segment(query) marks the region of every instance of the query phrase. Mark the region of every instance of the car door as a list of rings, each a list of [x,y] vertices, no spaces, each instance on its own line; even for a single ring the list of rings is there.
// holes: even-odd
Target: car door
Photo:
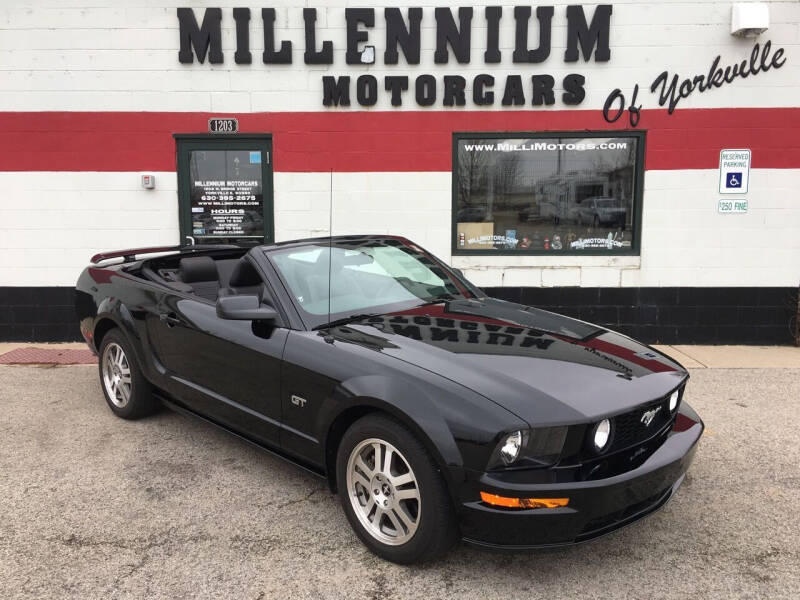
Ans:
[[[214,302],[175,292],[166,294],[157,325],[157,355],[166,370],[171,393],[192,410],[257,441],[277,446],[279,442],[279,426],[281,419],[281,363],[288,330],[281,321],[271,324],[219,319]],[[264,301],[271,303],[268,291]]]

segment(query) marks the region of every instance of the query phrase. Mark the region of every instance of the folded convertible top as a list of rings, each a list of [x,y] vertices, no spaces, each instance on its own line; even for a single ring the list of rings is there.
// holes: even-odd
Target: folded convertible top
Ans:
[[[113,251],[98,253],[91,257],[90,263],[95,265],[106,260],[117,258],[123,258],[123,262],[131,262],[137,259],[137,256],[149,254],[169,253],[172,252],[189,253],[206,252],[211,250],[230,249],[240,248],[240,246],[227,244],[213,244],[215,245],[195,246],[169,246],[137,248]]]

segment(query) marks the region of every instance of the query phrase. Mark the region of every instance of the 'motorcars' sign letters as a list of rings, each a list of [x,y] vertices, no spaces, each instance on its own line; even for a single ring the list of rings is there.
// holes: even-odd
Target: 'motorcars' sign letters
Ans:
[[[502,58],[499,40],[501,19],[513,19],[515,27],[515,45],[511,61],[519,65],[544,62],[550,55],[552,23],[555,11],[553,6],[537,6],[534,15],[531,6],[515,6],[513,10],[497,6],[484,7],[485,28],[476,29],[484,37],[482,55],[473,58],[471,50],[473,7],[460,7],[455,13],[449,8],[434,8],[436,38],[434,63],[447,65],[452,59],[461,65],[478,59],[487,65],[500,63]],[[464,106],[467,102],[467,79],[460,74],[442,76],[442,97],[437,99],[438,81],[433,74],[421,74],[411,79],[406,75],[386,75],[381,83],[372,74],[362,74],[353,81],[350,75],[326,75],[322,77],[322,101],[325,106],[350,106],[354,98],[361,107],[377,104],[379,90],[390,95],[392,106],[401,106],[407,93],[413,93],[418,105]],[[375,8],[345,8],[345,40],[317,40],[317,12],[316,8],[304,8],[305,41],[304,62],[309,65],[334,64],[334,46],[344,44],[346,49],[345,60],[347,64],[371,64],[378,60],[374,45],[370,44],[370,29],[375,26]],[[556,104],[556,79],[546,72],[531,75],[509,74],[498,82],[490,73],[475,75],[470,83],[471,100],[475,105],[536,106]],[[581,5],[566,6],[566,48],[563,59],[567,63],[594,60],[602,63],[610,59],[609,36],[612,5],[597,5],[589,19]],[[199,24],[192,8],[177,8],[180,33],[179,61],[183,63],[204,62],[207,56],[210,63],[219,64],[224,62],[221,40],[222,9],[208,8]],[[398,7],[384,8],[385,32],[383,64],[396,66],[401,52],[408,65],[420,64],[422,8],[408,8],[404,13]],[[278,39],[275,29],[276,13],[274,8],[262,8],[261,13],[264,41],[263,64],[288,64],[292,62],[292,41]],[[234,59],[237,64],[250,64],[253,60],[250,48],[250,8],[234,8],[232,14],[236,27],[236,48]],[[585,97],[585,75],[570,73],[562,77],[560,101],[568,105],[579,105]],[[537,47],[530,47],[529,30],[538,29]]]
[[[553,75],[541,73],[523,75],[512,73],[496,79],[491,73],[480,73],[468,79],[458,74],[434,75],[426,72],[412,77],[404,74],[386,75],[381,79],[369,73],[357,75],[323,75],[321,79],[322,105],[330,107],[358,105],[368,107],[377,104],[380,93],[388,95],[392,106],[402,106],[405,98],[412,94],[418,106],[465,106],[470,99],[474,105],[529,106],[554,105],[558,100],[565,105],[580,105],[585,97],[586,76],[580,73],[568,73],[557,83]],[[487,65],[499,64],[503,58],[500,46],[500,24],[503,19],[514,20],[515,41],[511,59],[514,64],[527,65],[544,62],[551,54],[551,39],[555,9],[546,5],[536,7],[534,12],[532,6],[485,6],[479,27],[475,27],[483,51],[477,56],[472,52],[474,7],[435,7],[433,14],[435,37],[434,63],[438,64],[482,62]],[[783,47],[773,51],[770,40],[762,45],[755,43],[748,59],[721,66],[722,56],[717,56],[708,71],[694,76],[682,77],[665,69],[648,87],[660,106],[667,106],[671,115],[680,102],[695,92],[701,93],[768,70],[781,68],[786,60]],[[335,46],[344,45],[346,65],[373,64],[381,58],[369,34],[376,21],[376,8],[345,8],[344,40],[319,40],[317,34],[317,9],[305,7],[302,11],[305,29],[304,63],[310,65],[333,65]],[[566,32],[564,62],[610,61],[610,25],[612,5],[600,4],[589,16],[582,5],[569,5],[565,10]],[[221,42],[222,9],[207,8],[200,24],[192,8],[178,8],[180,39],[179,61],[183,63],[204,62],[207,56],[211,64],[224,63]],[[423,9],[418,7],[406,8],[388,7],[382,10],[385,27],[382,58],[384,65],[398,65],[401,53],[408,66],[420,64]],[[292,41],[280,39],[275,30],[276,12],[274,8],[261,8],[264,47],[263,64],[292,64]],[[628,94],[618,87],[610,92],[603,107],[603,116],[608,123],[616,122],[627,112],[630,125],[636,128],[640,119],[639,86],[637,82]],[[233,8],[232,13],[236,31],[236,48],[234,59],[237,64],[250,64],[253,59],[250,49],[250,8]],[[539,41],[537,47],[531,47],[529,33]],[[555,89],[563,90],[556,97]]]

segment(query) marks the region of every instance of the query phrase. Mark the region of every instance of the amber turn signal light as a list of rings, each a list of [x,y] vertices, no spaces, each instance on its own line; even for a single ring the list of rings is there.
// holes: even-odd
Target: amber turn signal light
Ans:
[[[481,500],[488,504],[510,508],[519,508],[523,509],[540,508],[554,508],[567,506],[570,498],[517,498],[505,497],[485,492],[480,492]]]

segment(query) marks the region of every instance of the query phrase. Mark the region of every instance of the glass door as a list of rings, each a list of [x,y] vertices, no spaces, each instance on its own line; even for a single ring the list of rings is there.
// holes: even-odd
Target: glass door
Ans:
[[[178,186],[181,244],[212,244],[227,243],[256,245],[273,242],[273,207],[271,151],[271,137],[259,135],[205,136],[176,135],[177,149]]]

